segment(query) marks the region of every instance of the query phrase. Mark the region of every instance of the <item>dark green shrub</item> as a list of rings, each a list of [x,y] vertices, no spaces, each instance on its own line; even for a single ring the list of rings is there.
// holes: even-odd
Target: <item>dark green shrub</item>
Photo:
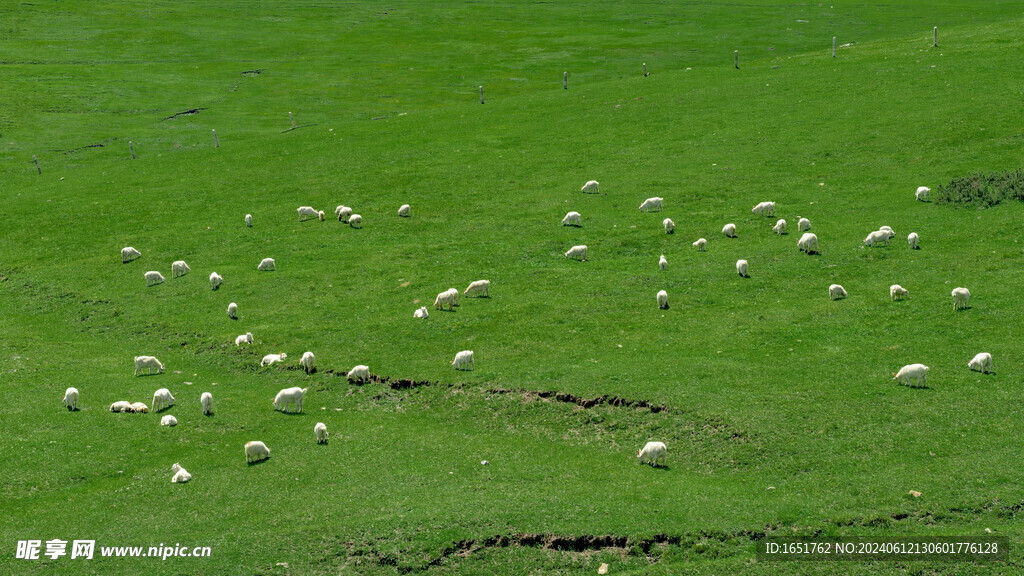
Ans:
[[[995,173],[989,174],[975,173],[965,177],[955,178],[945,185],[941,186],[933,196],[934,202],[987,207],[998,205],[1001,201],[1014,199],[1020,201],[1024,201],[1024,171],[1019,169],[1015,171],[1007,171],[1001,174]]]

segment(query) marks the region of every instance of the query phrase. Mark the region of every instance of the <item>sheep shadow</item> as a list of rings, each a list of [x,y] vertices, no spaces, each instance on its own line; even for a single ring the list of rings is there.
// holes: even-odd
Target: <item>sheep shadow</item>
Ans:
[[[141,373],[138,373],[134,374],[134,377],[145,377],[161,375],[164,373],[162,372],[145,372]]]
[[[306,414],[303,412],[288,412],[277,410],[276,410],[278,413],[289,416],[303,416]]]
[[[259,465],[265,462],[269,461],[269,457],[267,457],[259,460],[251,461],[247,461],[247,466],[251,467],[254,466]]]
[[[152,409],[151,412],[155,414],[157,414],[165,412],[171,409],[174,406],[166,406],[160,409]]]
[[[655,470],[668,472],[672,469],[666,464],[656,465],[658,464],[650,464],[642,463],[642,465],[649,466]]]

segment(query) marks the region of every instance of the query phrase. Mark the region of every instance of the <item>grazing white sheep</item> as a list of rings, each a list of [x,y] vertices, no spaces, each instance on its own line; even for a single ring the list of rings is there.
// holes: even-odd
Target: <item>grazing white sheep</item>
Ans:
[[[138,356],[134,358],[135,366],[135,371],[133,375],[137,376],[142,369],[148,369],[149,373],[152,374],[154,369],[158,370],[159,374],[164,372],[164,365],[156,358],[152,356]]]
[[[295,406],[294,412],[302,412],[304,407],[302,407],[304,395],[309,388],[304,389],[299,387],[293,387],[280,390],[273,401],[274,409],[287,413],[289,404]]]
[[[669,308],[667,291],[661,289],[656,296],[659,309],[667,309]]]
[[[927,366],[918,363],[904,366],[895,374],[893,379],[897,380],[901,385],[909,385],[909,381],[913,378],[917,386],[921,386],[926,385],[926,374],[929,369]]]
[[[165,426],[172,427],[177,425],[177,420],[175,416],[171,415],[166,415],[161,418],[160,426]]]
[[[449,310],[453,310],[455,305],[455,295],[448,291],[440,292],[435,300],[434,305],[436,309],[443,309],[446,304]]]
[[[884,230],[878,230],[870,233],[864,240],[864,244],[867,246],[873,246],[879,243],[883,243],[888,246],[890,237],[888,232]]]
[[[666,234],[673,234],[675,229],[675,224],[671,219],[667,218],[663,220],[663,224]]]
[[[968,367],[972,370],[987,373],[992,371],[992,355],[986,352],[982,352],[974,356],[972,360],[968,363]]]
[[[179,277],[185,275],[190,272],[190,267],[183,261],[179,260],[172,263],[172,278]]]
[[[736,227],[734,223],[729,223],[724,226],[722,230],[722,234],[728,237],[732,238],[736,237]]]
[[[77,404],[79,393],[77,389],[73,387],[69,387],[66,391],[64,396],[62,400],[64,404],[69,411],[73,411],[77,410]]]
[[[231,319],[237,319],[237,304],[233,302],[228,305],[227,309],[227,313]]]
[[[414,318],[426,319],[429,315],[428,311],[426,307],[421,307],[414,312]]]
[[[659,197],[652,197],[647,199],[640,205],[639,210],[643,212],[653,212],[662,210],[662,204],[663,198]]]
[[[271,365],[274,363],[283,361],[287,357],[287,353],[282,353],[278,354],[267,354],[262,358],[260,366],[262,367]]]
[[[817,237],[815,234],[807,232],[802,235],[798,242],[798,248],[808,254],[813,254],[817,252]]]
[[[266,459],[270,457],[270,450],[262,441],[251,441],[246,443],[245,448],[245,454],[247,463],[250,463]]]
[[[204,416],[205,415],[212,415],[212,394],[208,392],[203,392],[201,396],[200,400]]]
[[[562,226],[581,226],[581,217],[580,213],[573,211],[569,211],[565,216],[562,221]]]
[[[337,215],[340,222],[345,223],[349,222],[349,217],[352,215],[353,211],[351,208],[344,206],[338,206],[335,211]]]
[[[581,261],[586,261],[587,251],[587,245],[577,245],[569,249],[565,254],[566,257],[572,259],[577,259]]]
[[[358,229],[362,227],[361,215],[357,214],[352,214],[349,219],[348,222],[352,228]]]
[[[785,219],[779,219],[772,229],[776,234],[781,235],[785,234],[786,232],[787,223]]]
[[[173,475],[171,481],[173,483],[185,483],[191,480],[192,477],[190,473],[182,467],[181,467],[179,463],[174,463],[171,468]]]
[[[836,284],[829,285],[829,296],[831,300],[836,300],[843,299],[847,297],[847,293],[844,288],[840,285]]]
[[[217,290],[220,285],[222,284],[223,280],[222,276],[215,272],[212,272],[209,278],[211,285],[212,290]]]
[[[132,404],[132,412],[137,413],[148,413],[149,409],[144,403],[140,402],[136,402]]]
[[[116,413],[132,413],[132,404],[127,401],[119,401],[113,403],[110,407],[110,411]]]
[[[250,214],[246,214],[245,217],[245,223],[247,227],[251,227],[253,226],[252,221],[252,215]]]
[[[706,251],[707,240],[704,238],[700,238],[691,244],[698,249],[698,251],[702,252]]]
[[[479,280],[471,283],[466,289],[463,294],[467,296],[474,295],[480,297],[489,297],[489,290],[490,280]]]
[[[668,263],[664,255],[661,255],[659,261],[659,267],[661,271],[666,271]]]
[[[590,180],[585,183],[581,190],[584,193],[598,193],[599,187],[599,181]]]
[[[961,287],[957,287],[952,291],[952,295],[954,302],[954,310],[958,309],[967,308],[968,303],[970,296],[968,289]]]
[[[148,287],[161,283],[165,282],[165,279],[160,272],[156,271],[149,271],[144,274],[147,286]]]
[[[917,188],[915,194],[916,200],[924,202],[929,202],[929,196],[930,188],[923,186]]]
[[[454,359],[451,363],[455,368],[457,370],[473,370],[475,367],[473,355],[473,351],[465,350],[457,353]]]
[[[313,353],[307,350],[302,356],[300,360],[300,366],[304,369],[307,374],[315,371],[315,357]]]
[[[459,306],[459,291],[455,288],[450,288],[446,291],[451,294],[453,300],[454,306]]]
[[[125,247],[121,250],[122,262],[127,263],[136,259],[141,256],[141,252],[132,247]]]
[[[738,274],[742,277],[748,277],[748,263],[745,259],[741,259],[736,262],[736,267]]]
[[[403,217],[411,217],[411,208],[409,204],[404,204],[399,208],[398,212],[398,216]]]
[[[357,365],[350,370],[347,374],[347,379],[351,382],[368,382],[370,379],[370,373],[368,367],[365,365]]]
[[[756,215],[767,216],[775,216],[775,202],[765,202],[761,202],[754,206],[752,213]]]
[[[154,412],[173,406],[175,400],[168,389],[162,388],[157,390],[154,394],[152,402]]]
[[[919,249],[918,243],[919,237],[916,232],[913,232],[907,236],[908,243],[911,249]]]
[[[241,335],[237,336],[235,340],[235,346],[241,346],[242,344],[253,343],[254,339],[253,338],[252,333],[248,333]]]
[[[258,266],[258,271],[276,271],[276,264],[274,258],[265,258],[261,260]]]
[[[664,443],[660,442],[648,442],[642,449],[638,451],[638,458],[641,463],[657,466],[659,462],[664,466],[667,456],[667,449]]]
[[[324,218],[324,212],[320,211],[308,206],[302,206],[297,209],[299,222],[309,219],[318,219],[323,222]]]
[[[798,230],[802,232],[809,230],[811,226],[809,219],[805,218],[799,218],[798,223]]]
[[[900,298],[909,294],[909,291],[897,284],[895,284],[890,286],[890,296],[892,301],[898,300]]]
[[[318,444],[327,444],[328,434],[325,423],[319,422],[314,426],[314,433],[317,440]]]
[[[887,237],[891,239],[895,237],[895,233],[891,227],[887,226],[882,226],[878,229],[887,233]]]

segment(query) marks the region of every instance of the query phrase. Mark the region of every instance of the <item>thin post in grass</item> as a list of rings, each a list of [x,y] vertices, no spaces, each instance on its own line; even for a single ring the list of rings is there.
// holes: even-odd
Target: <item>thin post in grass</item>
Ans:
[[[836,37],[832,37],[832,57],[835,58],[836,56]]]
[[[563,87],[566,91],[568,88],[567,81],[568,75],[567,71],[563,73]]]
[[[933,47],[937,47],[937,26],[936,26],[934,27],[933,28]]]
[[[133,142],[131,141],[129,141],[129,145],[131,154],[133,160],[137,158],[136,157],[134,150]]]
[[[215,129],[212,129],[213,138],[215,143],[215,148],[219,148],[219,141]]]
[[[36,156],[37,155],[33,155],[33,160],[37,169],[38,174],[42,175],[41,174],[41,170],[40,165]]]
[[[479,88],[480,103],[484,105],[484,93],[482,84]]]
[[[646,63],[643,63],[643,76],[646,77],[649,75],[647,69]]]
[[[293,117],[292,112],[289,112],[289,117],[291,122],[292,128],[293,129],[297,128],[296,127],[296,124]]]
[[[738,50],[735,50],[734,53],[734,67],[737,69],[739,69],[738,62]]]

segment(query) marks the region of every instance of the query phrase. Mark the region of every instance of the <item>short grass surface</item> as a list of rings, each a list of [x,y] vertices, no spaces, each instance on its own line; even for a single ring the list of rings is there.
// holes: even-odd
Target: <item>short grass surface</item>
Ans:
[[[966,174],[1019,168],[1022,3],[906,2],[893,6],[702,3],[352,3],[72,1],[0,8],[3,86],[0,96],[0,397],[0,494],[3,573],[201,574],[594,573],[606,561],[617,574],[777,574],[1018,573],[1021,563],[1022,452],[1020,298],[1024,204],[971,210],[914,201],[914,190]],[[1012,540],[1009,563],[764,563],[754,558],[755,541],[769,535],[982,535],[987,528]],[[83,539],[105,546],[210,545],[210,558],[15,560],[17,540]],[[160,427],[158,414],[110,414],[114,400],[144,401],[164,386],[176,396],[177,428]],[[436,293],[489,278],[490,298],[462,298],[455,312],[433,310]],[[341,203],[363,216],[363,228],[295,218],[301,204],[331,212]],[[271,398],[288,386],[309,387],[303,415],[274,413]],[[668,467],[637,466],[635,452],[649,439],[668,444]],[[927,388],[899,387],[891,374],[915,361],[930,366]],[[381,377],[427,385],[350,384],[340,375],[360,363]],[[821,253],[810,257],[796,249],[798,217],[809,217]],[[163,375],[132,377],[132,356],[153,354],[167,365]],[[247,467],[242,445],[257,438],[270,446],[270,461]],[[883,224],[897,231],[890,247],[864,248],[862,238]],[[993,354],[995,375],[970,372],[966,363],[980,350]],[[628,538],[615,546],[550,543],[584,535]],[[474,349],[476,370],[456,373],[448,362],[461,350]],[[68,385],[80,389],[80,412],[68,413],[59,400]],[[306,349],[317,354],[319,372],[306,376],[296,365]],[[971,307],[954,312],[950,291],[968,286]],[[636,209],[649,196],[664,197],[664,212],[646,215]],[[776,218],[755,217],[749,209],[762,200],[776,201]],[[169,483],[174,461],[194,474],[189,485]],[[289,353],[284,366],[257,367],[264,353]],[[562,256],[575,244],[589,245],[585,263]],[[582,228],[558,226],[570,209],[582,213]],[[317,446],[312,428],[325,421],[331,442]],[[146,270],[161,270],[167,283],[145,288]],[[171,261],[189,263],[191,274],[170,279]],[[130,244],[142,258],[122,265],[118,251]],[[214,395],[214,415],[202,416],[199,395]],[[831,283],[843,284],[850,298],[828,301]],[[911,291],[902,302],[888,300],[894,282]],[[571,399],[621,398],[584,409]],[[277,272],[255,270],[263,257],[276,258]],[[665,289],[672,307],[659,311],[654,294]],[[590,178],[601,182],[599,195],[579,193]],[[788,235],[772,234],[775,218],[789,221]],[[248,331],[256,343],[235,348],[233,338]],[[740,257],[750,262],[750,279],[735,274]],[[206,279],[213,270],[226,279],[216,292]],[[920,234],[920,251],[905,244],[911,230]],[[737,239],[720,235],[727,222],[737,224]],[[228,302],[239,304],[238,321],[225,315]],[[412,319],[419,306],[431,308],[429,320]],[[663,234],[664,217],[675,220],[676,234]],[[707,253],[690,245],[707,237]]]

